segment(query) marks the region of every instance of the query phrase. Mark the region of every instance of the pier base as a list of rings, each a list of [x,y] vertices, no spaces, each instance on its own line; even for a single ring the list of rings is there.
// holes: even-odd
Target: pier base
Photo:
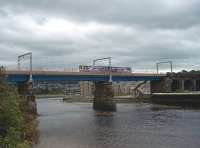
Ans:
[[[110,82],[96,82],[95,85],[94,99],[93,103],[93,107],[95,110],[106,111],[116,111],[116,104],[113,100],[114,93],[112,89],[112,83]]]

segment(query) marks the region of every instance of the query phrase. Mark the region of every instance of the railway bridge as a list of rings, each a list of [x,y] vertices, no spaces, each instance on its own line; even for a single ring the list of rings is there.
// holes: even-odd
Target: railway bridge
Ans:
[[[53,71],[32,71],[31,76],[29,71],[5,71],[5,78],[7,82],[17,85],[20,94],[26,95],[28,94],[34,98],[34,95],[32,89],[32,84],[36,81],[61,81],[59,82],[68,81],[93,81],[95,85],[94,98],[94,102],[93,107],[97,110],[115,110],[116,106],[112,98],[113,98],[112,82],[115,81],[150,81],[150,87],[151,93],[167,93],[187,90],[190,91],[200,91],[200,74],[182,73],[169,73],[165,74],[145,73],[129,73],[125,72],[119,73],[112,73],[112,79],[109,72],[75,72]],[[110,81],[110,77],[111,79],[112,81]]]
[[[18,85],[18,89],[20,94],[32,94],[32,83],[35,81],[91,81],[95,82],[94,103],[93,105],[94,109],[101,110],[115,110],[116,106],[112,99],[113,97],[112,83],[114,81],[149,81],[153,83],[151,84],[156,86],[157,86],[159,82],[161,82],[166,76],[166,74],[140,73],[113,73],[112,76],[112,82],[110,80],[110,73],[108,72],[75,72],[53,71],[32,71],[30,76],[30,71],[6,71],[5,74],[6,82],[11,83]],[[152,87],[155,89],[155,87],[153,86]]]

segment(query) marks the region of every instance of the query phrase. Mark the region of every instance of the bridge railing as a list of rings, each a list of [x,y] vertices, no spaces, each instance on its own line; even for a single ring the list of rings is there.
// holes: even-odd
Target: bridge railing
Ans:
[[[80,72],[79,68],[48,68],[41,67],[37,68],[33,68],[33,71],[40,72],[49,72],[47,71],[56,72]],[[157,74],[157,72],[156,71],[144,70],[138,70],[136,71],[132,71],[133,75],[134,73],[139,74]],[[19,71],[17,68],[9,67],[5,67],[6,71]],[[27,68],[21,68],[20,71],[22,72],[29,72],[29,69]],[[159,72],[159,74],[165,74],[168,72]],[[120,74],[120,72],[113,72],[116,73]],[[100,72],[93,72],[96,73],[102,73]],[[90,73],[92,73],[91,71]]]
[[[66,72],[79,72],[79,68],[33,68],[33,71],[45,71],[43,72],[47,71],[51,71]],[[19,71],[17,68],[8,67],[4,68],[8,71]],[[21,68],[20,71],[30,71],[28,68]]]

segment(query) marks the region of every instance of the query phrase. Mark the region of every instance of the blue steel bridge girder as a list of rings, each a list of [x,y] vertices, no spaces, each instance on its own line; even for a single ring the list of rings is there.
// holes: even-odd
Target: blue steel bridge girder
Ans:
[[[38,81],[109,81],[109,76],[99,75],[33,75],[33,80]],[[161,77],[155,76],[113,76],[113,81],[156,81],[161,79]],[[19,74],[11,74],[6,76],[6,81],[12,83],[20,83],[27,82],[29,79],[29,75],[23,74],[25,75]]]

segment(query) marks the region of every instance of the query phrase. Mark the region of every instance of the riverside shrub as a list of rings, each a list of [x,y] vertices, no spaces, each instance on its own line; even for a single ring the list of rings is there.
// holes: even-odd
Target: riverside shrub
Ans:
[[[0,75],[0,148],[31,148],[31,147],[36,140],[37,138],[38,133],[37,128],[37,121],[34,115],[32,115],[27,111],[29,110],[27,105],[26,104],[28,103],[25,97],[19,96],[16,89],[13,87],[7,86],[3,81],[3,72],[1,68]]]

